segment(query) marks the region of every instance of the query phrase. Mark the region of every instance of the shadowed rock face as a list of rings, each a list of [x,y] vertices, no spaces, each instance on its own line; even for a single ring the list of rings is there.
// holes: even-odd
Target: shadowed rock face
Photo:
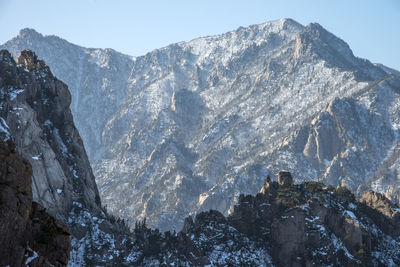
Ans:
[[[280,171],[278,174],[278,184],[282,186],[289,186],[293,184],[293,179],[290,173],[291,172],[285,171]]]
[[[19,57],[18,66],[7,51],[1,50],[0,55],[0,95],[1,103],[0,107],[1,165],[1,215],[0,265],[23,266],[29,263],[30,266],[66,266],[68,261],[71,248],[70,232],[65,224],[52,216],[62,217],[67,214],[75,195],[72,183],[70,185],[61,166],[63,162],[57,148],[61,149],[58,135],[63,134],[65,128],[71,127],[72,117],[67,108],[70,102],[70,95],[65,85],[53,77],[48,67],[30,51],[23,51]],[[52,135],[52,121],[58,121],[57,136]],[[46,208],[52,215],[47,214]]]
[[[400,228],[398,227],[400,224],[400,209],[383,195],[379,193],[372,191],[365,191],[359,201],[361,203],[365,205],[366,209],[370,211],[370,214],[374,219],[377,225],[386,232],[391,235],[396,236],[400,235]]]
[[[31,184],[32,168],[28,161],[22,158],[16,150],[14,145],[11,140],[6,141],[0,140],[0,266],[26,266],[27,262],[31,266],[66,266],[68,262],[71,246],[70,233],[65,224],[48,214],[41,205],[32,201],[32,191]]]

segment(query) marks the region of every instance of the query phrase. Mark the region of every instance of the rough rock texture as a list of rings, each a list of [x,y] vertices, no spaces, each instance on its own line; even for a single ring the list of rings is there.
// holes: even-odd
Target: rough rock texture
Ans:
[[[394,204],[381,194],[373,191],[368,191],[364,192],[360,200],[358,200],[362,203],[364,203],[368,206],[372,208],[377,210],[384,215],[389,218],[395,218],[399,219],[400,212],[395,204]]]
[[[286,154],[285,161],[290,162],[293,157],[292,166],[298,166],[296,173],[306,173],[311,170],[315,170],[317,177],[327,183],[335,186],[340,185],[347,186],[355,192],[360,192],[372,186],[363,186],[370,178],[373,170],[380,166],[378,159],[384,160],[388,152],[397,141],[397,131],[393,127],[387,116],[385,119],[384,113],[375,112],[351,98],[341,98],[331,102],[307,125],[302,128],[286,141],[281,148]]]
[[[293,183],[293,179],[290,173],[291,172],[285,171],[280,171],[278,174],[278,179],[277,181],[279,185],[284,186],[291,186]]]
[[[127,88],[129,87],[128,79],[132,68],[133,62],[132,57],[117,52],[111,49],[89,49],[71,44],[60,38],[55,36],[44,36],[31,29],[23,29],[20,33],[21,40],[9,45],[3,47],[12,53],[16,59],[20,52],[26,49],[33,51],[51,67],[53,73],[64,82],[67,84],[72,93],[72,100],[71,109],[74,115],[74,120],[85,143],[86,150],[91,160],[96,160],[104,156],[102,138],[102,130],[108,119],[122,103],[125,97]]]
[[[388,233],[394,236],[400,236],[400,227],[399,229],[400,222],[400,209],[394,204],[381,194],[373,191],[365,191],[359,201],[364,204],[368,207],[374,210],[379,211],[379,213],[371,213],[371,216],[374,216],[374,219],[379,227]]]
[[[132,58],[111,50],[89,49],[73,45],[55,36],[44,36],[26,28],[15,38],[4,44],[15,56],[26,47],[32,49],[51,66],[56,75],[68,84],[72,93],[72,109],[90,156],[103,201],[113,213],[130,220],[132,226],[137,219],[148,218],[148,224],[164,229],[180,229],[186,215],[213,208],[227,214],[231,212],[240,193],[256,193],[263,184],[263,177],[282,168],[293,170],[296,182],[319,179],[328,184],[345,185],[355,192],[371,188],[397,200],[399,196],[400,143],[398,137],[400,122],[400,76],[398,72],[354,56],[347,44],[315,23],[303,27],[289,18],[238,29],[228,33],[175,44],[151,52],[141,57]]]
[[[37,266],[66,266],[68,262],[71,246],[70,233],[65,224],[48,214],[41,205],[32,201],[32,182],[31,177],[32,173],[32,169],[28,161],[22,158],[20,154],[16,151],[14,143],[10,140],[4,141],[1,138],[0,143],[0,266]]]
[[[16,64],[8,52],[3,50],[0,54],[0,71],[1,107],[0,114],[8,126],[17,148],[23,157],[29,161],[33,170],[33,199],[42,205],[54,215],[65,216],[71,208],[74,201],[79,201],[89,208],[98,208],[100,201],[94,178],[80,136],[73,123],[72,115],[69,109],[71,97],[66,85],[54,77],[49,68],[30,51],[26,50],[22,52]]]
[[[171,232],[162,233],[157,229],[153,230],[148,228],[145,221],[136,223],[133,235],[120,241],[113,235],[106,234],[99,224],[100,218],[81,218],[76,222],[88,224],[97,230],[92,232],[93,246],[88,250],[85,262],[80,264],[93,265],[106,265],[111,263],[120,266],[272,266],[398,266],[400,262],[400,238],[398,232],[400,225],[398,218],[400,209],[383,196],[373,192],[366,193],[364,198],[358,202],[350,191],[344,187],[326,187],[320,182],[307,182],[300,184],[281,184],[270,178],[256,196],[241,195],[232,213],[227,217],[218,211],[210,210],[185,219],[183,228],[179,233]],[[98,247],[110,247],[105,256],[98,251]],[[389,209],[393,213],[387,213]]]
[[[400,262],[400,238],[398,232],[400,223],[396,217],[399,213],[399,208],[381,195],[371,192],[367,193],[359,203],[348,189],[341,187],[335,188],[331,186],[326,187],[320,182],[307,182],[300,184],[280,184],[270,179],[256,196],[240,195],[239,200],[232,213],[227,217],[214,210],[199,213],[194,217],[185,218],[183,230],[177,234],[169,232],[163,234],[156,230],[148,229],[145,222],[136,223],[129,256],[123,256],[120,265],[157,266],[284,266],[398,266]],[[385,215],[388,209],[394,212],[392,217]],[[386,218],[383,225],[382,218]],[[285,171],[285,175],[291,174]]]
[[[256,238],[262,239],[262,245],[269,248],[269,254],[272,258],[273,262],[279,266],[318,266],[331,264],[341,266],[376,266],[394,260],[394,264],[399,264],[399,237],[397,230],[400,225],[398,220],[390,217],[390,230],[382,228],[378,218],[383,215],[380,203],[374,199],[366,203],[368,209],[364,206],[364,201],[356,202],[351,192],[344,188],[324,187],[323,183],[311,182],[289,186],[285,185],[271,186],[273,182],[266,182],[263,192],[254,197],[248,196],[242,196],[234,211],[228,218],[236,229]],[[396,253],[387,258],[379,253],[393,253],[388,251],[376,252],[381,249],[386,238],[395,240],[393,247]],[[395,205],[390,203],[385,197],[381,196],[380,201],[388,204],[396,212]]]

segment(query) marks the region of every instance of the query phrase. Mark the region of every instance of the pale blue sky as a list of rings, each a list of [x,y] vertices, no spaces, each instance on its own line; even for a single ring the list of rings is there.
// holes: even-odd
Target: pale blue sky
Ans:
[[[281,18],[292,18],[306,26],[309,22],[317,22],[349,44],[356,56],[367,58],[373,62],[382,63],[400,71],[400,0],[337,0],[333,1],[321,0],[265,1],[207,0],[196,1],[182,0],[111,1],[95,0],[0,0],[0,44],[17,35],[20,29],[27,27],[33,28],[45,35],[54,34],[74,43],[88,47],[111,48],[130,55],[137,56],[172,43],[191,39],[202,36],[217,34],[236,29],[237,27],[260,23]]]

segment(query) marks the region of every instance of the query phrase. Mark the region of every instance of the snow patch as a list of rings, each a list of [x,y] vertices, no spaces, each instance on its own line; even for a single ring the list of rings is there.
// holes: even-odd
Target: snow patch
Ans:
[[[54,128],[54,130],[55,136],[57,140],[60,145],[61,149],[61,151],[66,157],[68,153],[68,150],[65,144],[59,134],[59,130],[56,128]]]
[[[26,259],[25,264],[27,266],[29,266],[29,262],[30,264],[34,259],[38,258],[38,256],[37,252],[36,252],[32,250],[28,247],[28,251],[33,253],[34,254]],[[28,256],[28,254],[24,255],[27,256]]]
[[[21,93],[25,91],[22,89],[15,89],[17,90],[11,91],[9,96],[11,101],[15,99],[20,93]]]
[[[349,209],[354,210],[358,207],[353,203],[350,203],[348,206]]]
[[[0,118],[0,132],[5,133],[5,137],[4,141],[7,141],[11,139],[11,135],[9,131],[9,128],[5,120],[1,117]]]
[[[347,215],[352,219],[358,223],[358,219],[357,218],[353,212],[348,210],[344,210],[346,211],[343,211],[343,216]]]

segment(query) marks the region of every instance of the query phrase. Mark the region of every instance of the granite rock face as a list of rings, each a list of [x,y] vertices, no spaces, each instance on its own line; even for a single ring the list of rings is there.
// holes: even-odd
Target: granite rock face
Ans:
[[[85,246],[76,247],[76,237],[86,241],[90,245],[92,241],[87,239],[87,235],[93,231],[89,226],[75,222],[85,215],[78,213],[74,214],[75,221],[71,219],[71,212],[78,206],[84,209],[92,217],[101,215],[106,224],[109,223],[108,232],[113,231],[117,228],[110,224],[106,215],[101,207],[98,191],[82,141],[74,125],[72,116],[69,106],[71,97],[66,85],[54,77],[49,68],[43,61],[39,60],[33,52],[26,50],[22,51],[16,63],[8,51],[2,50],[0,54],[0,134],[5,141],[13,142],[13,149],[26,159],[26,163],[8,167],[16,184],[21,178],[18,172],[24,170],[23,166],[29,165],[29,173],[25,174],[26,180],[18,185],[23,188],[27,203],[38,202],[26,208],[21,198],[20,209],[24,209],[24,219],[33,223],[28,223],[24,226],[28,234],[21,237],[18,242],[26,241],[32,243],[25,253],[30,260],[32,265],[40,266],[48,264],[40,258],[36,259],[36,254],[40,255],[40,251],[60,250],[64,252],[55,253],[46,259],[53,264],[67,265],[72,244],[71,258],[80,247],[80,252],[85,253]],[[68,237],[68,246],[63,238],[58,238],[58,233],[68,233],[67,227],[62,224],[66,223],[71,230],[72,240]],[[3,196],[6,206],[18,206],[18,202],[12,202],[12,195],[4,193]],[[10,213],[4,219],[12,224],[14,219]],[[70,266],[74,266],[75,261],[69,261]],[[54,220],[46,212],[59,219]],[[8,244],[6,240],[2,240],[1,244]],[[38,237],[39,243],[35,243]],[[84,257],[80,254],[79,259]]]
[[[363,190],[370,189],[385,194],[394,201],[398,201],[400,180],[396,177],[400,166],[398,131],[400,124],[400,76],[398,72],[356,57],[346,43],[315,23],[303,27],[289,18],[235,30],[222,35],[206,37],[171,45],[134,58],[110,50],[90,49],[74,45],[54,36],[44,36],[32,30],[22,30],[20,35],[3,45],[16,57],[25,47],[34,50],[71,89],[72,99],[71,107],[94,170],[103,202],[115,214],[129,220],[131,224],[146,217],[149,224],[163,229],[180,229],[186,216],[210,209],[217,209],[226,215],[232,211],[240,193],[255,194],[263,184],[264,177],[281,169],[292,169],[296,182],[318,179],[326,184],[345,185],[360,196]]]
[[[372,213],[377,224],[382,229],[386,232],[394,236],[400,236],[400,228],[398,227],[400,224],[400,211],[397,205],[394,204],[383,195],[379,193],[372,191],[365,191],[359,201],[364,204],[368,207],[379,212],[380,213]]]
[[[0,255],[0,266],[35,266],[67,266],[68,261],[71,248],[70,232],[65,224],[47,213],[41,205],[32,201],[32,169],[28,161],[22,158],[16,150],[14,143],[10,140],[5,141],[1,138],[0,143]]]
[[[285,171],[280,171],[278,174],[278,179],[277,181],[280,186],[291,186],[293,183],[293,179],[290,173],[291,172]]]
[[[54,77],[49,68],[43,61],[39,60],[33,52],[26,50],[22,51],[16,63],[9,53],[3,50],[0,54],[0,68],[1,108],[0,113],[3,120],[6,124],[18,150],[23,157],[27,159],[32,166],[33,172],[32,188],[34,201],[38,202],[54,215],[65,216],[71,208],[74,201],[79,201],[91,208],[98,208],[100,201],[94,178],[80,136],[74,125],[72,115],[69,109],[71,97],[66,85]]]
[[[22,50],[28,49],[34,52],[50,67],[55,76],[67,84],[72,94],[72,102],[70,107],[74,116],[75,123],[84,141],[87,153],[92,161],[103,157],[102,129],[111,115],[124,100],[129,84],[127,81],[131,71],[133,63],[132,57],[117,52],[111,49],[89,49],[71,44],[60,38],[55,36],[44,36],[31,29],[23,29],[20,33],[20,38],[8,46],[3,46],[3,48],[9,50],[16,60]]]

